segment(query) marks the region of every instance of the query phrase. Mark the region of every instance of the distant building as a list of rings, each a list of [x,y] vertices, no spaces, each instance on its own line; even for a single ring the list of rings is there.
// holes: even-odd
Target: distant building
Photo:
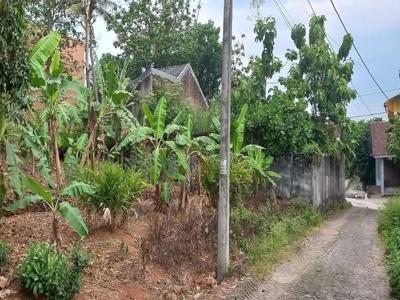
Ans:
[[[369,187],[369,191],[382,194],[380,195],[391,194],[400,191],[400,169],[392,160],[393,156],[389,152],[387,148],[388,140],[388,135],[387,131],[390,123],[386,121],[376,121],[371,123],[370,128],[371,155],[375,160],[375,187]],[[394,117],[395,115],[400,113],[400,94],[387,100],[384,105],[390,119]]]
[[[153,90],[154,81],[157,80],[162,79],[170,81],[174,83],[182,83],[183,94],[182,97],[186,103],[194,110],[208,109],[208,102],[202,90],[190,64],[187,64],[174,66],[170,66],[163,68],[158,68],[150,67],[137,78],[129,83],[128,88],[131,91],[137,90],[144,94],[150,94]]]

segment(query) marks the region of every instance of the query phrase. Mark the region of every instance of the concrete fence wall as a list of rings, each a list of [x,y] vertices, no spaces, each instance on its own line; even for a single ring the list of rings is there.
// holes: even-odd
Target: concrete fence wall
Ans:
[[[326,156],[318,163],[311,163],[299,158],[287,157],[276,158],[273,167],[274,171],[278,172],[282,177],[278,182],[275,191],[277,197],[281,199],[286,199],[288,200],[298,198],[308,200],[323,210],[327,209],[336,203],[344,201],[345,187],[345,161],[344,156],[339,160]]]

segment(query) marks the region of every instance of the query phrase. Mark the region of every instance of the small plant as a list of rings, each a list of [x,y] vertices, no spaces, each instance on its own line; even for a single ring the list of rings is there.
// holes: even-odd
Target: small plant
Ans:
[[[53,215],[52,230],[52,241],[56,243],[58,250],[61,246],[61,240],[58,233],[58,226],[57,213],[59,213],[68,223],[75,232],[83,239],[88,235],[88,230],[85,223],[82,218],[79,210],[66,201],[61,201],[63,197],[78,197],[84,194],[94,194],[94,188],[81,182],[74,182],[62,191],[60,195],[53,196],[51,192],[47,190],[39,183],[31,177],[24,177],[23,182],[26,187],[35,194],[31,195],[28,195],[7,207],[6,210],[11,212],[15,212],[19,209],[23,209],[32,203],[42,202],[51,210]]]
[[[9,247],[4,241],[0,240],[0,273],[1,275],[4,271],[4,269],[8,262],[10,257],[10,249]]]
[[[54,245],[50,245],[47,243],[33,244],[29,249],[25,259],[19,267],[17,276],[23,287],[31,292],[35,297],[42,296],[46,296],[50,299],[64,300],[72,299],[75,294],[79,292],[84,270],[88,267],[90,258],[88,252],[82,252],[76,249],[73,250],[72,254],[69,258],[64,254],[57,251]]]
[[[114,228],[117,215],[122,214],[125,218],[131,206],[137,198],[137,196],[145,190],[146,185],[141,172],[130,170],[124,170],[120,165],[108,162],[105,162],[98,165],[97,169],[93,171],[89,169],[85,170],[82,176],[91,186],[95,187],[95,193],[83,195],[80,198],[86,207],[95,209],[97,212],[104,213],[104,211],[108,209],[111,215],[111,228]]]
[[[378,229],[381,236],[385,244],[388,253],[387,260],[387,268],[389,276],[390,286],[391,290],[391,294],[395,299],[400,299],[400,216],[400,198],[396,197],[388,201],[385,205],[384,209],[380,212],[378,222]]]

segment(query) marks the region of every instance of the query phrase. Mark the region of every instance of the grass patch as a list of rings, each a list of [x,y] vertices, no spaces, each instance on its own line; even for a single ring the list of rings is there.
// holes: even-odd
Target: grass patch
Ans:
[[[311,205],[303,202],[297,202],[277,209],[270,206],[266,206],[257,210],[245,207],[243,203],[232,209],[231,216],[231,224],[234,243],[234,249],[239,250],[244,256],[242,265],[245,265],[246,272],[250,272],[254,276],[261,276],[269,272],[279,262],[295,250],[299,243],[312,229],[321,224],[326,214],[319,211]],[[344,204],[339,206],[335,206],[334,211],[338,211],[349,206]]]
[[[387,267],[389,278],[391,291],[391,295],[397,299],[400,299],[400,197],[398,196],[388,200],[379,215],[378,222],[378,230],[382,239],[385,244],[387,255]]]

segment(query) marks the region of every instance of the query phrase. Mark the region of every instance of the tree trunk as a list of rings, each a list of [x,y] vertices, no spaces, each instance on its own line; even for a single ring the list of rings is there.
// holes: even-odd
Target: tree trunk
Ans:
[[[91,63],[91,36],[92,38],[91,31],[91,16],[90,5],[91,0],[82,0],[82,4],[85,12],[84,16],[85,28],[85,63],[86,87],[89,88],[91,87],[91,80],[93,72],[93,63]],[[88,135],[90,136],[93,131],[95,124],[95,120],[92,99],[90,95],[87,100],[88,100],[88,118],[87,125]],[[93,145],[89,144],[91,148],[87,151],[90,153],[90,150],[93,150]],[[86,157],[84,161],[86,163]],[[95,86],[94,81],[93,84]],[[97,93],[95,96],[97,97]]]
[[[56,248],[58,252],[59,251],[61,250],[61,240],[58,233],[58,221],[56,217],[56,215],[53,211],[52,231],[52,235],[51,242],[56,244]]]
[[[182,212],[184,210],[186,206],[187,190],[186,179],[181,185],[180,202],[179,208]]]
[[[93,87],[96,103],[99,103],[99,98],[97,82],[95,67],[95,64],[93,48],[94,39],[93,27],[91,23],[92,17],[92,13],[89,9],[90,16],[89,14],[89,27],[90,41],[89,46],[91,65],[91,72],[93,83]],[[97,146],[97,140],[96,135],[94,140],[93,140],[90,158],[92,169],[95,169],[95,162]],[[96,122],[96,117],[92,106],[92,116],[91,116],[93,124]],[[97,132],[97,127],[96,130]]]
[[[163,208],[163,204],[161,198],[161,191],[160,184],[158,183],[156,184],[155,199],[155,207],[156,211],[161,212],[162,212]]]
[[[91,151],[93,151],[93,143],[94,145],[96,138],[97,140],[97,129],[99,125],[96,123],[94,127],[90,133],[89,134],[88,144],[87,145],[84,152],[83,151],[82,157],[80,162],[80,166],[83,167],[85,164],[88,158],[90,157]],[[94,166],[92,163],[92,168],[94,168]]]
[[[62,185],[62,182],[61,167],[58,148],[57,141],[57,121],[55,116],[51,116],[49,120],[49,124],[50,142],[49,147],[51,159],[51,164],[52,168],[55,173],[57,188],[58,189],[60,189]]]

